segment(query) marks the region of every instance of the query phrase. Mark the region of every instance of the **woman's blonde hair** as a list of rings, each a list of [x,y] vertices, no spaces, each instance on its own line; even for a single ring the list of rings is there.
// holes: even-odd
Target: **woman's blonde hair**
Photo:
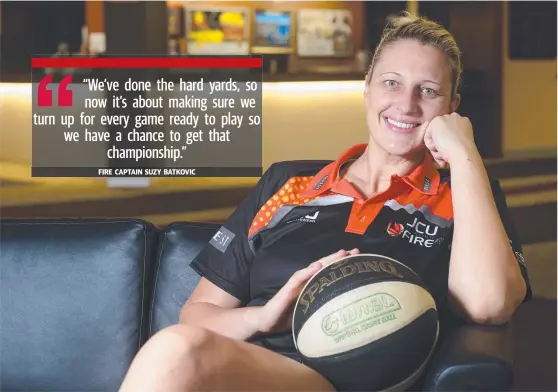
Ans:
[[[383,50],[388,46],[401,40],[408,39],[414,40],[431,46],[442,51],[446,55],[450,67],[452,82],[451,99],[455,97],[461,82],[462,67],[461,58],[461,53],[453,36],[441,25],[424,17],[420,17],[404,12],[403,14],[392,19],[383,31],[381,39],[374,53],[367,75],[367,83],[369,82],[374,68],[380,57]]]

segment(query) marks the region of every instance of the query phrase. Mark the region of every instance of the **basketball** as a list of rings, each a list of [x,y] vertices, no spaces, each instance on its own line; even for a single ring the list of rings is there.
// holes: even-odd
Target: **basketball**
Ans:
[[[303,363],[317,371],[330,381],[337,390],[371,391],[386,390],[404,390],[412,386],[422,374],[437,343],[439,329],[438,316],[435,301],[418,275],[408,267],[393,259],[380,255],[360,254],[346,257],[321,269],[306,283],[295,304],[292,326],[294,343]]]

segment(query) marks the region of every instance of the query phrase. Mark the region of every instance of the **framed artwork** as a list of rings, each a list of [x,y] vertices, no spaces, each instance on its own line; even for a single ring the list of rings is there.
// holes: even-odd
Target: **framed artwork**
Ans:
[[[354,52],[354,42],[353,19],[351,11],[347,10],[333,9],[301,9],[298,14],[297,21],[297,55],[301,57],[352,57]]]
[[[294,29],[293,16],[291,12],[285,11],[270,11],[257,9],[254,13],[253,23],[252,48],[252,53],[273,54],[291,53],[293,50],[292,37],[292,33]]]
[[[187,4],[184,9],[185,15],[185,25],[186,53],[196,55],[245,55],[250,54],[250,14],[248,8],[240,7],[221,7],[198,5],[191,5]]]

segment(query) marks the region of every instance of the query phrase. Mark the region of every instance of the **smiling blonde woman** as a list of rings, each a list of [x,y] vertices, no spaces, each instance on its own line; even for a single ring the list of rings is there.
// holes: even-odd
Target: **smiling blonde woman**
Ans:
[[[441,26],[425,19],[405,15],[394,19],[386,28],[367,75],[364,102],[369,139],[367,144],[351,146],[333,162],[313,161],[282,162],[272,165],[246,200],[242,203],[191,265],[203,278],[183,308],[179,324],[164,329],[149,340],[136,357],[123,383],[121,391],[138,391],[247,390],[336,390],[325,377],[300,362],[290,331],[293,304],[306,281],[323,266],[350,254],[367,253],[382,254],[402,262],[419,274],[431,292],[439,309],[448,309],[475,323],[499,324],[507,321],[520,303],[532,295],[517,236],[508,218],[505,198],[497,182],[489,179],[474,141],[471,122],[457,113],[460,101],[459,85],[462,68],[460,52],[452,35]]]

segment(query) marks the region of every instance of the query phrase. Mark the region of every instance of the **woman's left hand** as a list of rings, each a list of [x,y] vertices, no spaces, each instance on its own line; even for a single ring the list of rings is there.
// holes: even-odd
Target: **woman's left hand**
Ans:
[[[424,139],[425,145],[439,165],[443,168],[450,162],[452,158],[455,158],[476,150],[471,122],[467,117],[463,117],[454,112],[454,113],[435,117],[425,124]]]

